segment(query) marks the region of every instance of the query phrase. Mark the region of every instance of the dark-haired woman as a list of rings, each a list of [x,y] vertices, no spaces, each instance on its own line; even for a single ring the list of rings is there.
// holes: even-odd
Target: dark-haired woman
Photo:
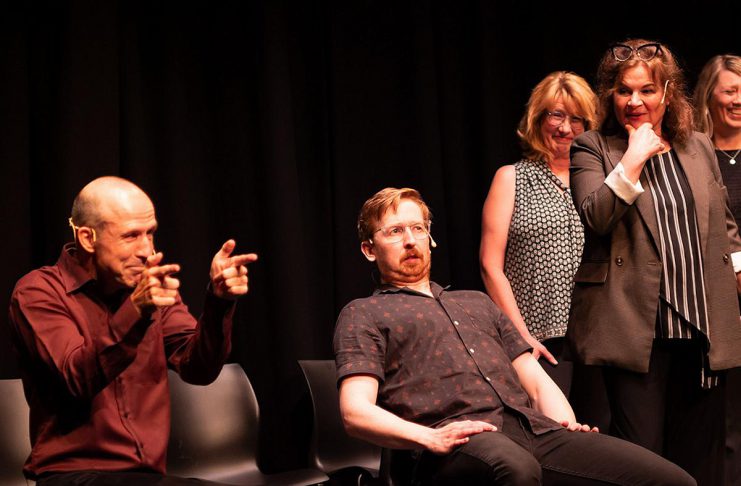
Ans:
[[[602,365],[610,403],[613,434],[653,450],[683,467],[704,486],[723,485],[723,370],[741,365],[741,330],[732,253],[741,252],[741,244],[710,139],[692,130],[692,108],[684,92],[683,75],[667,46],[644,40],[629,40],[613,46],[604,55],[597,73],[601,128],[578,137],[572,146],[572,188],[576,206],[585,227],[585,248],[576,279],[567,338],[578,356],[586,364]]]

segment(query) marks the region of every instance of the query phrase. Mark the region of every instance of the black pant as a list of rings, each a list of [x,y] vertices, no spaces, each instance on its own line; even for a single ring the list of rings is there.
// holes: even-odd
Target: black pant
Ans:
[[[604,374],[612,415],[611,434],[647,448],[678,464],[687,471],[703,486],[719,486],[724,484],[723,463],[725,433],[724,392],[725,376],[721,376],[720,385],[710,390],[702,389],[700,378],[702,347],[699,340],[655,339],[653,345],[648,374],[637,373],[612,367],[604,367]]]
[[[695,481],[679,467],[651,452],[628,442],[598,433],[572,432],[562,429],[535,436],[513,413],[505,413],[505,421],[501,431],[482,433],[471,437],[470,441],[446,456],[437,456],[429,452],[423,453],[417,465],[416,477],[418,483],[440,485],[503,485],[522,486],[543,484],[552,486],[615,485],[633,486],[644,485],[665,485],[669,486],[694,485]]]
[[[557,337],[544,340],[542,343],[555,358],[559,364],[554,366],[546,359],[542,357],[539,358],[539,362],[543,368],[550,377],[559,387],[566,397],[570,395],[574,365],[572,361],[566,359],[567,355],[567,346],[563,337]]]
[[[741,368],[728,369],[726,385],[726,399],[725,403],[726,409],[726,486],[741,486]]]
[[[214,482],[190,478],[183,478],[172,476],[165,476],[157,473],[147,472],[118,472],[96,471],[80,471],[76,472],[46,474],[37,480],[37,486],[155,486],[215,486],[223,484]]]
[[[609,431],[610,413],[601,367],[584,365],[572,361],[568,347],[563,336],[542,341],[543,345],[551,352],[558,361],[558,365],[554,366],[543,357],[539,358],[539,363],[568,399],[579,422],[598,427],[601,431],[605,432]]]

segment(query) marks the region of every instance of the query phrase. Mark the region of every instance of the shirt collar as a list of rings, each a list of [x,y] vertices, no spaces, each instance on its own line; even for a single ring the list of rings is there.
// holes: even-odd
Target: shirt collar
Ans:
[[[389,284],[384,284],[374,289],[373,295],[384,294],[405,293],[429,297],[429,296],[416,290],[406,287],[399,287]],[[433,281],[430,281],[431,290],[434,298],[438,299],[443,291],[449,290],[450,286],[443,287]]]
[[[80,264],[75,255],[76,251],[75,243],[71,242],[64,245],[57,264],[60,269],[65,291],[68,294],[73,293],[89,282],[95,280],[93,276]]]

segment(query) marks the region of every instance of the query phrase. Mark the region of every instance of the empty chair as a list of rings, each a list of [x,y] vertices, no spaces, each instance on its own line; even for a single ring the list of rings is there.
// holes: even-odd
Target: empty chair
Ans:
[[[2,379],[0,383],[0,424],[2,424],[2,431],[0,435],[0,484],[7,486],[26,486],[26,481],[22,473],[22,468],[31,450],[29,431],[29,409],[24,394],[21,379]]]
[[[247,376],[238,364],[226,364],[219,376],[212,384],[205,386],[187,384],[175,373],[170,371],[168,376],[172,403],[171,428],[167,465],[168,473],[175,476],[192,477],[240,485],[302,485],[317,484],[329,479],[323,472],[312,469],[305,469],[274,474],[263,474],[257,464],[259,408],[255,394]]]
[[[314,415],[314,424],[311,451],[311,460],[316,468],[321,470],[331,476],[335,476],[351,468],[361,468],[376,477],[380,468],[381,448],[361,440],[351,437],[346,433],[342,422],[339,405],[339,395],[337,387],[335,360],[299,360],[299,364],[306,378],[312,399]]]

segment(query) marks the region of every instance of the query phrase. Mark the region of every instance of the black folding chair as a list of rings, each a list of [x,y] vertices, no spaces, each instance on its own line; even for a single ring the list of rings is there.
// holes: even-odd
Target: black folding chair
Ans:
[[[368,483],[372,477],[378,477],[381,457],[381,448],[361,440],[351,437],[345,432],[340,413],[335,364],[334,360],[299,360],[299,364],[307,381],[312,400],[314,416],[314,423],[310,457],[310,461],[314,466],[339,482]]]
[[[22,468],[31,451],[29,431],[29,408],[24,395],[22,381],[18,379],[2,379],[0,383],[0,421],[2,428],[0,435],[0,484],[7,486],[26,486],[26,481],[22,473]]]
[[[170,371],[168,376],[172,403],[171,428],[167,465],[168,474],[185,477],[193,477],[232,484],[245,485],[277,485],[294,486],[318,484],[328,480],[327,475],[315,469],[304,469],[272,474],[261,473],[257,463],[259,412],[258,403],[252,387],[246,374],[238,364],[226,364],[218,377],[211,385],[199,386],[186,383],[175,373]]]

